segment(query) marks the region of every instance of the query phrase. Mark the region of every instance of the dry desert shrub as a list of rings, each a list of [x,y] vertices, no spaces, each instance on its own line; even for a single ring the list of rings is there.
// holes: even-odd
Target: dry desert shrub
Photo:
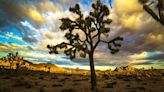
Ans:
[[[41,87],[38,92],[45,92],[45,89],[42,87]]]
[[[113,88],[115,84],[116,86],[117,82],[113,82],[111,83],[107,83],[105,88]]]
[[[62,87],[64,85],[58,84],[53,84],[52,87]]]
[[[66,89],[61,90],[61,92],[76,92],[74,89],[70,88]]]
[[[16,81],[15,79],[15,84],[11,86],[14,87],[24,87],[28,89],[33,87],[34,86],[27,81],[18,79]]]

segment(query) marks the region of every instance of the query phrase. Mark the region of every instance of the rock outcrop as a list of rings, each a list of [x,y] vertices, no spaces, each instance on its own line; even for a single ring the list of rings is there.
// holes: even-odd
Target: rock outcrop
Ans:
[[[118,67],[113,71],[118,72],[133,72],[137,69],[130,65],[127,66],[122,67]]]

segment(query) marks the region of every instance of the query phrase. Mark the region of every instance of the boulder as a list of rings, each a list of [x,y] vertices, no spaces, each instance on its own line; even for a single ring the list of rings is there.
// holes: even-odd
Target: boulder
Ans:
[[[121,67],[116,67],[114,71],[119,72],[133,72],[137,69],[130,65],[127,66]]]

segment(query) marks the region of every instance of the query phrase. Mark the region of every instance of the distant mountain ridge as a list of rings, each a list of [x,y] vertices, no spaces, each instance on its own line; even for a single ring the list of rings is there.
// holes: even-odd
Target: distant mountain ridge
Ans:
[[[3,68],[8,69],[12,69],[27,70],[32,70],[39,71],[54,72],[60,72],[64,71],[64,68],[58,67],[54,64],[50,63],[43,63],[35,64],[27,60],[24,60],[24,58],[20,56],[19,56],[18,52],[14,53],[16,54],[10,53],[5,57],[0,58],[0,67]]]

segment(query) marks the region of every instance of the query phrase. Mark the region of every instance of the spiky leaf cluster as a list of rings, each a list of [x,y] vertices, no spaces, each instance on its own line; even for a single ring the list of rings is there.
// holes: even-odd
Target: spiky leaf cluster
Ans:
[[[121,47],[121,41],[123,41],[123,38],[122,37],[118,37],[108,42],[108,47],[110,50],[112,54],[114,54],[118,52],[120,47]]]

